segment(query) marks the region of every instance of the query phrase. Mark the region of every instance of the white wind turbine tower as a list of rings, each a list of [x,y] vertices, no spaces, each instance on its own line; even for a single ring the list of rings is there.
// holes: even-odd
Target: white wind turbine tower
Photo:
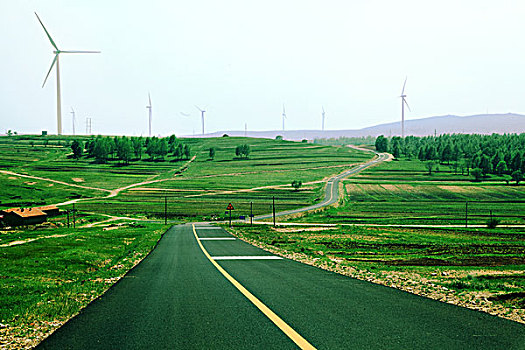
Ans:
[[[72,115],[72,130],[74,136],[75,134],[75,120],[76,120],[75,116],[75,112],[72,106],[71,108],[71,112],[70,112]]]
[[[322,131],[324,131],[325,127],[325,113],[324,106],[322,106]]]
[[[284,103],[283,105],[282,120],[282,129],[284,132],[285,128],[285,119],[287,119],[285,109]]]
[[[404,94],[407,78],[406,78],[404,83],[400,97],[402,100],[402,110],[401,108],[402,113],[402,117],[401,128],[402,129],[401,133],[401,137],[404,138],[404,106],[406,105],[410,112],[410,108],[406,100],[406,96],[408,96]]]
[[[196,108],[201,112],[202,128],[202,135],[204,135],[205,131],[205,122],[204,115],[206,111],[201,109],[197,106],[195,105]]]
[[[146,106],[147,110],[148,108],[149,124],[149,135],[151,138],[152,130],[152,105],[151,100],[150,93],[148,93],[149,105]]]
[[[100,53],[100,51],[63,51],[59,49],[51,37],[49,33],[43,24],[36,12],[35,13],[36,17],[42,26],[46,34],[52,45],[56,50],[52,52],[55,54],[54,60],[53,60],[49,70],[43,83],[42,87],[44,87],[50,73],[56,63],[57,90],[57,134],[60,135],[62,134],[62,126],[61,103],[60,82],[59,59],[59,55],[62,53]]]

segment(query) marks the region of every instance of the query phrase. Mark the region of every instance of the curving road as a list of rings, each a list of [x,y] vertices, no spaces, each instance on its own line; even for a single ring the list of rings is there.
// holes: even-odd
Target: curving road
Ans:
[[[338,175],[334,176],[328,180],[325,190],[325,198],[320,202],[310,206],[276,213],[275,216],[281,216],[290,215],[317,209],[334,204],[339,200],[339,182],[343,179],[349,176],[360,172],[376,164],[389,159],[389,153],[378,153],[367,149],[366,151],[374,152],[378,157],[370,161],[355,167]],[[260,220],[272,218],[273,214],[268,214],[260,215],[254,217],[254,220]]]

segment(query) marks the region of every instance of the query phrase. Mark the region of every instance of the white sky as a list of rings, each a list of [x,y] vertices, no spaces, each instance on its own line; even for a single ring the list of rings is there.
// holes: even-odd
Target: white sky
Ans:
[[[56,132],[56,74],[52,72],[45,87],[41,86],[53,58],[53,49],[33,12],[36,11],[61,50],[101,50],[102,54],[62,55],[60,61],[64,134],[72,133],[70,108],[76,108],[78,134],[85,134],[85,116],[92,117],[94,134],[148,135],[147,105],[148,90],[153,99],[153,133],[164,135],[201,133],[200,114],[194,106],[206,107],[206,131],[243,130],[246,122],[249,130],[281,129],[282,104],[286,104],[286,129],[321,129],[321,105],[326,109],[326,129],[355,129],[400,119],[400,93],[404,78],[408,76],[406,91],[412,111],[405,115],[409,119],[448,114],[467,115],[482,113],[525,113],[525,2],[506,0],[383,1],[373,0],[275,1],[224,0],[146,1],[122,0],[2,0],[0,4],[0,82],[0,134],[9,129],[24,133]],[[192,114],[185,118],[180,112]]]

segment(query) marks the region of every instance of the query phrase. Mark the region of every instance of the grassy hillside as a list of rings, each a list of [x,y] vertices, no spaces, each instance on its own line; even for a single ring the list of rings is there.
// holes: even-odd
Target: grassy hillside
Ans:
[[[0,170],[40,177],[78,186],[72,187],[40,179],[23,178],[8,174],[0,174],[0,184],[6,189],[0,193],[0,206],[53,204],[71,199],[99,197],[93,200],[81,201],[76,204],[77,210],[118,215],[137,215],[152,218],[164,216],[164,200],[168,197],[168,217],[176,219],[208,219],[213,216],[222,216],[229,201],[234,204],[236,215],[247,215],[252,201],[255,215],[270,212],[269,207],[272,197],[276,197],[278,211],[305,206],[320,200],[323,183],[308,184],[338,173],[353,164],[370,159],[371,155],[344,147],[334,147],[275,140],[240,138],[184,139],[180,141],[190,146],[195,159],[190,163],[186,160],[177,160],[169,154],[164,161],[153,161],[146,155],[140,160],[132,161],[128,166],[114,160],[104,164],[96,163],[93,158],[83,157],[77,160],[71,158],[71,149],[67,145],[73,138],[53,139],[46,145],[42,138],[31,139],[13,138],[0,138],[0,151],[4,156],[0,164]],[[248,158],[240,158],[235,155],[235,147],[242,144],[249,144],[251,151]],[[121,191],[116,197],[106,198],[112,190],[136,184],[147,182]],[[289,185],[294,180],[301,180],[305,185],[297,192]],[[209,158],[209,147],[213,147],[217,150],[214,159]]]

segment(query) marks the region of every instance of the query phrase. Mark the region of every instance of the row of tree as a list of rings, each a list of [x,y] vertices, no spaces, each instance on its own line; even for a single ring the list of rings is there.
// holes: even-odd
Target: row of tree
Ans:
[[[525,134],[495,134],[489,135],[453,134],[447,135],[420,137],[410,136],[403,138],[399,137],[387,138],[379,135],[375,142],[377,152],[389,152],[396,158],[404,157],[409,159],[417,157],[420,161],[431,161],[454,166],[457,171],[458,167],[469,175],[471,169],[480,169],[480,176],[486,176],[490,174],[500,175],[521,173],[525,175]]]
[[[85,144],[81,141],[75,139],[70,146],[73,152],[73,157],[77,159],[81,157],[85,154],[88,158],[93,158],[98,162],[106,162],[110,160],[118,160],[128,164],[132,159],[141,160],[145,152],[151,160],[165,160],[165,157],[171,155],[177,160],[190,159],[191,155],[191,150],[190,146],[181,142],[173,135],[168,138],[146,137],[148,138],[138,137],[130,137],[124,136],[106,137],[100,135],[89,140]]]

